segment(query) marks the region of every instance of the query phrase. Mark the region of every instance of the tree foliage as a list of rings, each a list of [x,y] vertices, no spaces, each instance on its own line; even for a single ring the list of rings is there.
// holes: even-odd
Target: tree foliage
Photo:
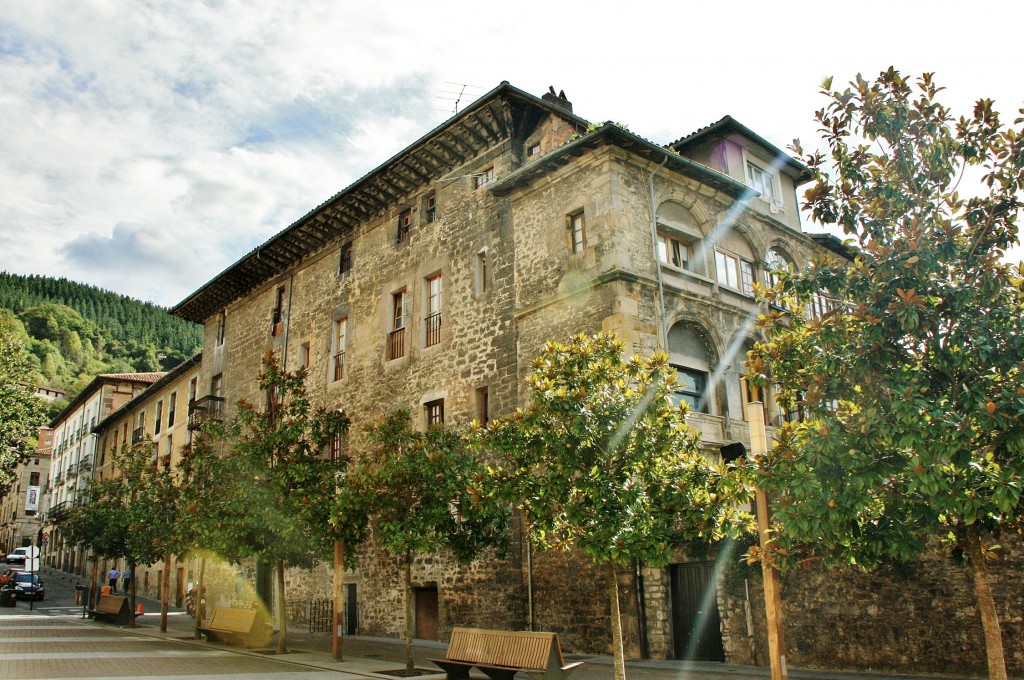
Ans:
[[[341,523],[334,515],[334,498],[338,486],[344,482],[347,459],[329,455],[331,443],[346,432],[350,421],[343,412],[312,407],[306,392],[304,368],[294,373],[284,370],[274,352],[268,352],[262,363],[258,385],[267,398],[263,406],[239,400],[236,418],[222,424],[210,420],[194,442],[184,467],[189,495],[189,511],[203,546],[233,561],[251,557],[277,564],[279,600],[278,619],[281,634],[277,643],[282,652],[286,647],[283,570],[286,564],[307,567],[331,554],[335,540],[354,540],[365,528],[365,520],[350,515]]]
[[[870,566],[886,559],[910,559],[936,537],[962,545],[978,571],[1001,532],[1020,528],[1024,472],[1024,335],[1021,331],[1024,295],[1021,269],[1001,261],[1007,249],[1018,243],[1019,192],[1024,184],[1024,149],[1021,132],[1003,125],[989,100],[978,101],[972,115],[955,119],[938,98],[940,90],[929,73],[913,83],[891,68],[872,83],[858,77],[847,90],[835,91],[825,82],[828,105],[816,114],[831,154],[810,154],[805,160],[817,175],[804,204],[819,223],[839,225],[854,241],[854,261],[822,257],[805,271],[780,272],[780,283],[767,297],[794,310],[828,299],[831,310],[823,316],[774,312],[761,320],[767,339],[751,352],[747,373],[756,383],[776,383],[781,406],[805,410],[805,420],[784,426],[771,452],[756,465],[756,479],[773,497],[780,566],[811,559]],[[975,196],[957,193],[962,178],[982,175]]]
[[[0,497],[6,494],[15,478],[15,471],[18,465],[26,460],[33,451],[37,428],[44,424],[44,405],[35,395],[35,389],[30,380],[30,360],[18,335],[6,325],[0,323]]]
[[[627,565],[636,559],[654,565],[666,564],[674,548],[684,542],[712,542],[748,523],[750,518],[735,511],[732,500],[746,496],[722,467],[711,464],[699,450],[699,434],[685,423],[686,405],[672,400],[676,376],[663,352],[646,359],[623,359],[624,343],[608,334],[578,335],[565,344],[549,342],[534,363],[529,382],[533,403],[506,419],[492,420],[481,441],[499,456],[493,474],[499,494],[517,506],[524,515],[530,539],[543,548],[579,551],[608,568],[617,679],[624,677],[618,604],[614,564]]]
[[[435,425],[422,432],[412,429],[409,411],[401,409],[366,427],[370,444],[351,480],[362,493],[362,499],[369,511],[375,536],[385,550],[405,565],[406,621],[406,665],[410,671],[413,667],[411,643],[413,631],[410,567],[413,557],[448,550],[461,562],[470,561],[490,547],[503,554],[509,545],[509,512],[506,504],[472,491],[472,486],[482,480],[484,468],[467,446],[467,437],[455,430]]]

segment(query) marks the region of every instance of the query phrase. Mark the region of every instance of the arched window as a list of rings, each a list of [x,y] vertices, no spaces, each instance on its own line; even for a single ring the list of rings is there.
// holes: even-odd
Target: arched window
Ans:
[[[764,276],[766,285],[773,286],[779,281],[779,276],[777,272],[787,270],[791,263],[791,260],[779,250],[775,248],[771,248],[766,253],[764,266],[765,268]]]
[[[697,327],[683,322],[674,325],[668,335],[668,345],[671,363],[676,372],[677,379],[673,402],[687,401],[691,411],[699,413],[710,413],[709,405],[711,401],[709,387],[709,377],[713,371],[713,360],[704,336]]]
[[[669,201],[659,206],[657,218],[658,226],[658,256],[661,263],[684,270],[704,275],[706,271],[702,241],[703,233],[696,219],[691,212],[680,204]]]

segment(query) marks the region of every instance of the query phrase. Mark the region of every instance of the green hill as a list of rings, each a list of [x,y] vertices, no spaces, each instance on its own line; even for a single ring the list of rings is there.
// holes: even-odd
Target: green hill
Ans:
[[[25,276],[0,272],[0,323],[20,336],[34,358],[36,378],[39,384],[66,390],[73,396],[98,373],[168,370],[199,350],[203,339],[203,328],[173,316],[163,307],[67,279],[35,275]]]

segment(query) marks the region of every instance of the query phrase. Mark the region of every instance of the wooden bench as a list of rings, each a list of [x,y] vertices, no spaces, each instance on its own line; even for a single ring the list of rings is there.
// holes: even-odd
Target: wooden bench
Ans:
[[[428,659],[445,671],[448,680],[468,680],[470,668],[476,667],[493,680],[512,680],[516,673],[522,671],[539,680],[563,680],[570,672],[584,663],[580,662],[565,665],[556,634],[549,632],[524,632],[454,628],[445,659]]]
[[[208,641],[215,642],[236,643],[246,647],[263,646],[269,638],[272,630],[271,626],[265,621],[259,610],[255,609],[229,608],[222,607],[214,610],[212,617],[207,625],[198,627],[200,632],[206,634]]]
[[[86,610],[90,617],[98,621],[109,622],[124,626],[129,624],[132,618],[130,609],[130,605],[127,597],[110,595],[101,595],[99,600],[95,608]]]

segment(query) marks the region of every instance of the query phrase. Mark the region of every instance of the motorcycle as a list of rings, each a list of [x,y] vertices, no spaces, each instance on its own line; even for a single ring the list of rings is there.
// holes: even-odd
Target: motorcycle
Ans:
[[[198,606],[201,598],[204,603],[205,601],[205,588],[201,588],[195,586],[186,593],[185,600],[185,609],[189,616],[196,618]]]

